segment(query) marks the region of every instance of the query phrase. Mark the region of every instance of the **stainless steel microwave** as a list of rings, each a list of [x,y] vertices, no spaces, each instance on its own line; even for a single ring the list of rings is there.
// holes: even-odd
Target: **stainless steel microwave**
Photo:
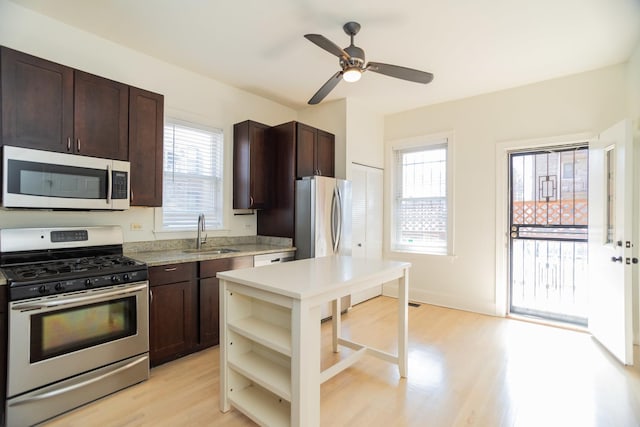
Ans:
[[[2,206],[6,208],[27,208],[89,210],[124,210],[129,208],[130,180],[130,162],[8,146],[3,146],[2,173]]]

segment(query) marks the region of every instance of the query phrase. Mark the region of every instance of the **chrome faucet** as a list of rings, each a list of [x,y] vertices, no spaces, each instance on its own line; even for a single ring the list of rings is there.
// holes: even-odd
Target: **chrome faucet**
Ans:
[[[206,228],[205,221],[205,217],[204,213],[201,213],[198,217],[197,235],[196,244],[196,249],[201,249],[202,244],[207,242],[206,241],[207,236],[205,233],[204,241],[201,237],[201,233],[206,230],[204,229]]]

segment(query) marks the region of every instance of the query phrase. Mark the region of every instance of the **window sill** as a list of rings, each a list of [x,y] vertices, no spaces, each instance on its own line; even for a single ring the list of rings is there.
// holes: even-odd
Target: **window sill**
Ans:
[[[448,254],[429,252],[424,252],[415,250],[403,249],[392,249],[388,252],[392,255],[416,257],[436,257],[450,260],[451,261],[457,259],[457,256],[453,254]]]
[[[155,236],[159,239],[170,239],[191,238],[195,238],[197,234],[196,226],[191,230],[154,230]],[[211,237],[228,236],[231,230],[227,229],[208,229],[204,231],[203,230],[202,234]]]

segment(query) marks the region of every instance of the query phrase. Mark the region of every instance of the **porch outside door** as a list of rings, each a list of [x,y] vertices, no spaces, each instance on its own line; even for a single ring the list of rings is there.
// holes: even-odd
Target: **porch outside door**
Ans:
[[[578,146],[510,153],[510,278],[509,311],[512,313],[587,326],[588,314],[587,258],[588,196],[588,152],[586,143]]]
[[[630,121],[625,120],[602,132],[596,140],[591,142],[589,148],[590,175],[589,198],[589,269],[590,297],[589,328],[594,337],[618,359],[627,366],[633,364],[632,275],[632,266],[637,262],[632,253],[632,205],[633,201],[632,186],[633,148]]]

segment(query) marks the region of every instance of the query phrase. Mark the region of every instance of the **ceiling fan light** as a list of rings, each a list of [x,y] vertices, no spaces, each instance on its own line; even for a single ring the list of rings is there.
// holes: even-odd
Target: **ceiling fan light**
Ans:
[[[343,79],[348,82],[355,82],[359,80],[361,76],[361,71],[357,68],[349,68],[343,72]]]

